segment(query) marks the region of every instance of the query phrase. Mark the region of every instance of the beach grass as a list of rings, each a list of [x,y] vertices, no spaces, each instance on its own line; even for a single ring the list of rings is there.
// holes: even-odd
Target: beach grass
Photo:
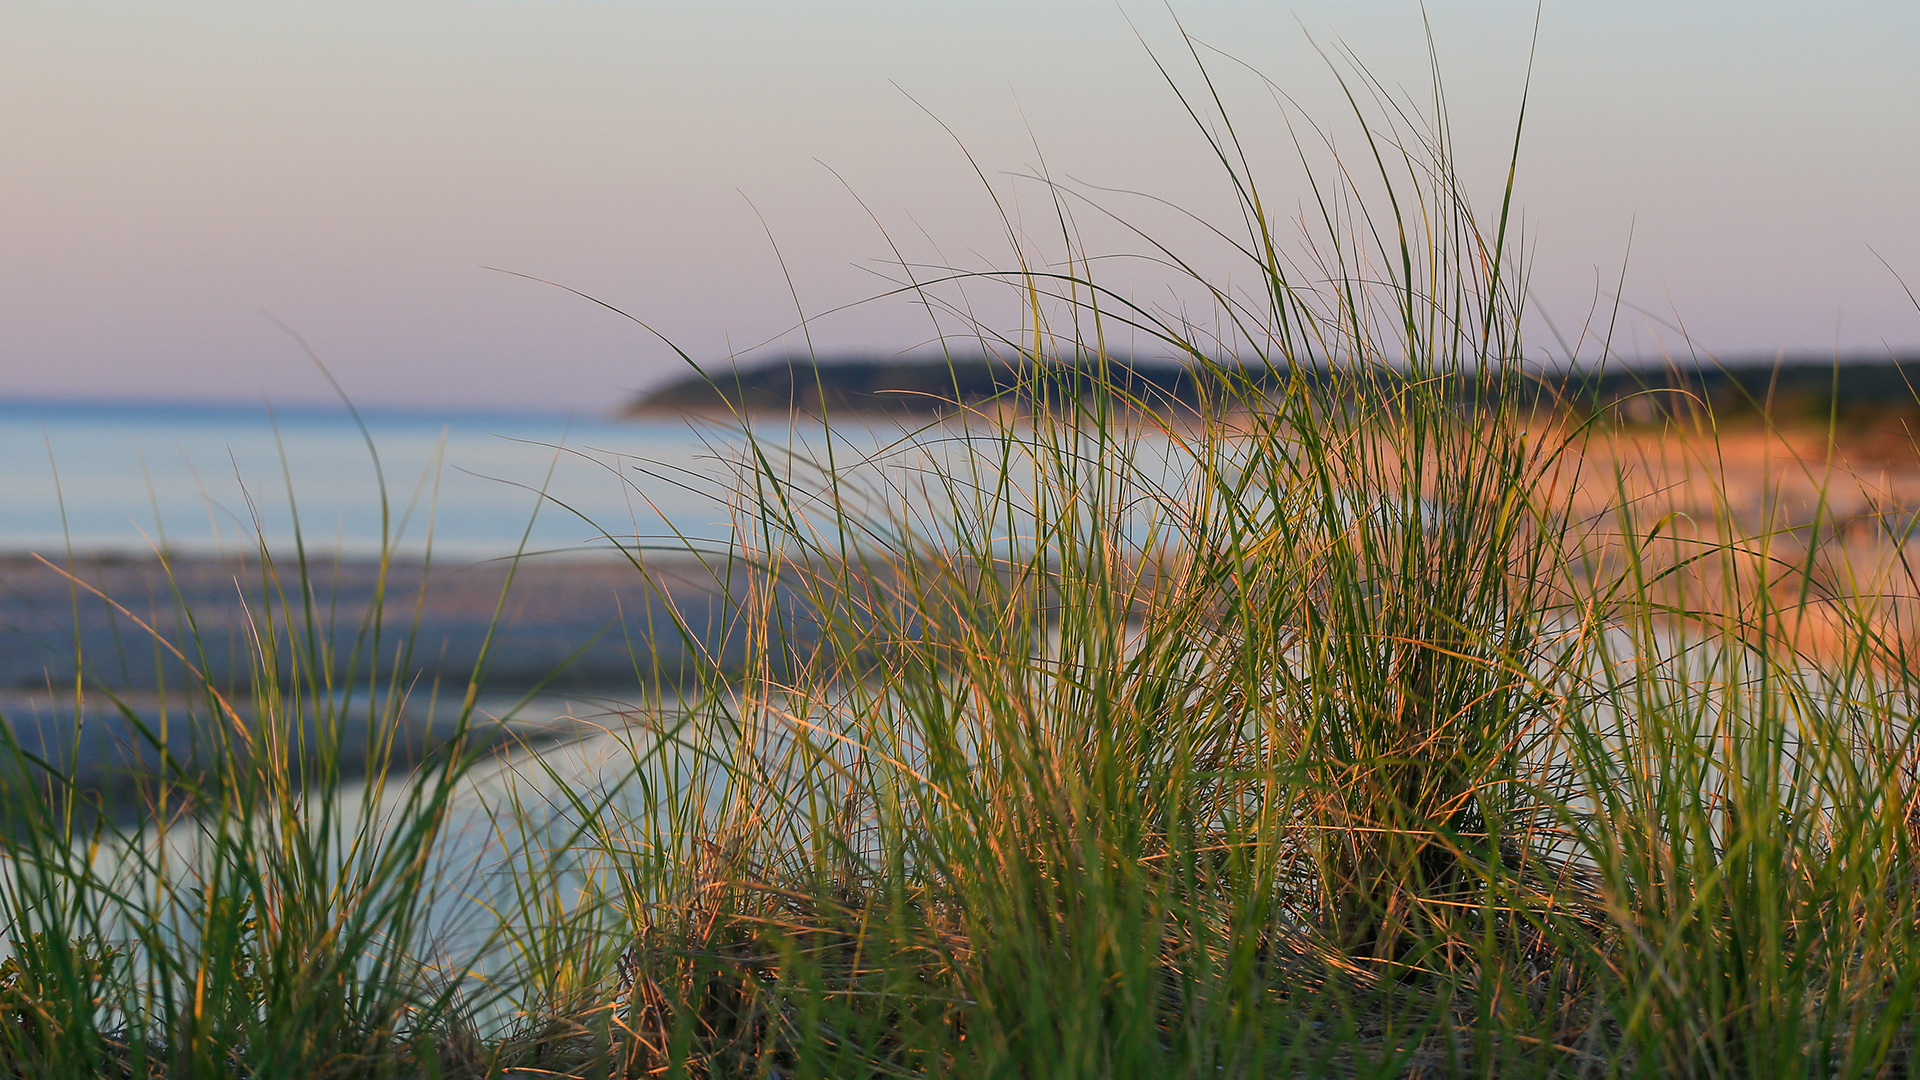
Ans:
[[[459,732],[426,760],[386,769],[410,685],[374,657],[406,644],[404,600],[370,615],[354,656],[332,652],[318,566],[255,552],[256,679],[182,685],[174,712],[227,751],[138,779],[144,815],[90,812],[67,763],[16,753],[0,780],[0,1070],[23,1076],[1206,1076],[1893,1076],[1911,1072],[1920,971],[1920,762],[1904,534],[1858,540],[1836,508],[1847,476],[1783,457],[1810,502],[1739,498],[1715,479],[1720,435],[1704,412],[1651,451],[1693,458],[1631,467],[1593,447],[1619,435],[1606,414],[1570,419],[1530,381],[1521,336],[1526,286],[1513,199],[1521,136],[1489,216],[1461,185],[1436,88],[1426,108],[1343,66],[1353,112],[1348,153],[1303,124],[1297,148],[1315,184],[1284,217],[1257,180],[1210,83],[1171,80],[1240,205],[1238,290],[1194,276],[1217,315],[1203,329],[1105,288],[1063,209],[1059,252],[1022,247],[1007,272],[914,276],[931,310],[966,310],[942,290],[988,282],[1028,298],[1025,326],[971,328],[981,349],[1029,363],[1008,408],[925,425],[878,452],[825,430],[804,454],[765,418],[737,417],[732,549],[689,548],[731,597],[725,664],[693,625],[652,627],[707,664],[636,670],[620,723],[590,742],[500,762],[467,693]],[[1096,362],[1121,333],[1213,370],[1202,408],[1127,398]],[[1695,473],[1683,511],[1645,479],[1664,463]],[[371,740],[360,780],[339,771],[346,732]],[[115,704],[82,680],[74,715]],[[333,738],[275,743],[310,721]]]

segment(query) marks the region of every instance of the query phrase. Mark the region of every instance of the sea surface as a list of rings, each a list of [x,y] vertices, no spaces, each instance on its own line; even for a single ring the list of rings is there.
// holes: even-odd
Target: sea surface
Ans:
[[[867,417],[833,421],[831,440],[817,419],[755,419],[751,423],[756,452],[748,454],[740,423],[696,416],[622,421],[557,413],[361,410],[357,420],[345,407],[0,401],[0,554],[149,556],[159,552],[195,556],[289,550],[297,534],[311,552],[355,558],[381,554],[470,562],[529,552],[560,556],[616,553],[614,546],[732,548],[738,528],[752,529],[755,468],[791,478],[807,505],[785,505],[805,533],[835,528],[826,502],[803,494],[822,489],[820,466],[832,461],[842,478],[834,497],[881,513],[906,511],[922,534],[944,528],[938,506],[957,496],[949,481],[973,469],[982,494],[995,487],[1001,443],[966,425]],[[1127,471],[1160,491],[1178,490],[1186,481],[1165,440],[1146,437]],[[1146,542],[1154,513],[1125,526]]]
[[[629,421],[538,412],[442,412],[363,409],[364,433],[344,407],[0,402],[0,552],[146,555],[161,550],[193,556],[250,549],[262,540],[283,551],[299,532],[310,547],[352,557],[389,551],[408,557],[426,552],[468,561],[526,550],[581,553],[611,550],[610,539],[726,541],[730,516],[726,494],[741,439],[720,423],[678,418]]]

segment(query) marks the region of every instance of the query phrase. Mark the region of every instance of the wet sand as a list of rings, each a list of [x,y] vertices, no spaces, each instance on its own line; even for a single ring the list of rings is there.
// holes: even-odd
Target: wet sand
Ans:
[[[617,717],[605,702],[562,695],[533,697],[492,695],[479,701],[463,725],[460,693],[404,698],[395,709],[387,698],[370,710],[363,695],[330,710],[311,700],[275,711],[283,722],[266,725],[252,702],[242,699],[213,704],[204,697],[143,691],[58,695],[0,691],[0,711],[14,745],[0,745],[0,769],[7,768],[16,751],[32,763],[30,774],[50,767],[75,787],[123,801],[138,794],[144,780],[164,775],[189,782],[207,774],[218,758],[263,759],[291,764],[293,775],[318,766],[317,746],[332,746],[331,762],[345,780],[363,776],[372,762],[404,771],[459,735],[471,750],[510,752],[589,735]]]
[[[114,798],[169,767],[189,776],[227,749],[287,756],[315,746],[322,715],[341,717],[339,772],[347,778],[362,774],[369,758],[369,674],[378,671],[383,716],[398,716],[389,762],[397,768],[416,763],[459,730],[460,704],[484,647],[489,657],[469,735],[482,746],[506,749],[585,734],[600,725],[621,723],[618,710],[663,673],[669,683],[688,669],[689,648],[708,649],[724,662],[742,650],[730,640],[728,606],[718,576],[690,558],[649,566],[647,576],[621,560],[534,560],[445,566],[394,565],[383,582],[377,562],[349,559],[311,566],[304,601],[298,575],[286,561],[264,575],[257,559],[80,557],[62,566],[15,554],[0,557],[0,712],[18,749],[55,767],[79,787]],[[279,685],[289,685],[290,655],[329,657],[335,687],[353,687],[356,698],[281,704],[277,728],[259,725],[252,687],[263,685],[258,639],[268,626],[277,629]],[[223,707],[196,690],[209,683],[224,697]]]
[[[690,646],[672,616],[693,632],[692,647],[728,652],[728,608],[717,576],[690,559],[649,566],[649,575],[614,560],[491,562],[453,566],[393,565],[382,583],[377,562],[348,560],[311,565],[304,596],[299,576],[287,560],[265,574],[257,561],[213,558],[76,558],[69,567],[17,554],[0,557],[0,690],[64,694],[80,673],[92,685],[135,692],[190,685],[201,674],[221,688],[253,682],[261,649],[255,644],[268,627],[277,627],[283,674],[293,651],[328,654],[337,679],[363,682],[372,666],[413,686],[465,686],[486,646],[482,683],[489,689],[633,687],[659,666],[677,671]]]

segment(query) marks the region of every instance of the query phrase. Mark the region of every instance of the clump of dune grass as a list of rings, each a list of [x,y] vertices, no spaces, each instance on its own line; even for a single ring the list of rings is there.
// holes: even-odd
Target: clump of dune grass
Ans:
[[[415,687],[405,682],[411,639],[403,615],[389,614],[383,554],[375,604],[356,625],[341,626],[328,598],[326,567],[303,547],[277,555],[263,544],[233,561],[249,627],[249,668],[217,675],[185,609],[177,637],[119,608],[140,635],[125,651],[188,677],[136,703],[85,673],[120,657],[77,657],[81,673],[67,688],[72,738],[25,744],[0,720],[0,1076],[251,1076],[419,1075],[433,1070],[445,1030],[468,1004],[427,943],[428,912],[455,883],[437,858],[458,784],[500,734],[475,716],[471,691],[439,746],[418,746],[419,723],[402,718]],[[82,768],[79,728],[90,722],[123,729],[127,745],[110,769]],[[93,588],[69,573],[76,594]]]
[[[902,449],[861,459],[752,457],[743,472],[745,556],[763,583],[746,606],[766,645],[755,673],[678,714],[672,739],[636,738],[635,761],[661,792],[632,817],[583,804],[576,846],[605,868],[614,1003],[598,1048],[628,1065],[809,1074],[1267,1075],[1272,1074],[1865,1074],[1906,1067],[1913,983],[1900,959],[1915,939],[1911,866],[1912,678],[1902,642],[1876,614],[1899,581],[1834,575],[1827,512],[1755,520],[1723,502],[1683,528],[1629,495],[1630,477],[1582,468],[1585,431],[1541,408],[1521,359],[1522,272],[1504,190],[1489,221],[1461,188],[1444,128],[1355,72],[1364,151],[1322,170],[1307,244],[1285,243],[1224,117],[1207,126],[1250,230],[1239,246],[1262,287],[1213,297],[1231,329],[1211,337],[1104,290],[1065,228],[1066,257],[1025,257],[1008,282],[1038,298],[1032,325],[985,341],[1032,364],[1020,420],[994,410],[918,439],[970,441],[958,464],[930,464]],[[1214,372],[1219,398],[1185,416],[1044,360],[1093,355],[1116,330],[1152,338]],[[795,652],[773,596],[800,591],[813,624]],[[1295,374],[1278,394],[1235,375],[1243,367]]]
[[[1564,419],[1527,379],[1513,180],[1483,216],[1458,177],[1442,111],[1390,93],[1360,68],[1340,68],[1354,111],[1354,152],[1300,142],[1313,186],[1299,216],[1277,217],[1206,77],[1186,101],[1241,208],[1239,292],[1193,278],[1221,315],[1207,331],[1105,289],[1061,202],[1061,251],[1021,250],[999,282],[1029,298],[1027,326],[973,329],[985,348],[1028,363],[1018,403],[881,441],[822,430],[810,446],[741,417],[730,494],[736,544],[720,552],[688,544],[730,594],[729,649],[709,649],[691,622],[658,629],[714,661],[684,680],[641,682],[587,770],[559,751],[524,761],[485,796],[499,850],[477,937],[450,938],[427,917],[453,807],[477,760],[455,745],[351,814],[336,809],[328,769],[266,755],[162,798],[142,830],[43,806],[59,763],[22,761],[10,788],[1,902],[12,950],[0,968],[0,1062],[19,1073],[176,1075],[981,1076],[1884,1076],[1911,1069],[1920,920],[1920,764],[1899,535],[1866,554],[1834,541],[1829,505],[1752,516],[1714,492],[1684,517],[1649,503],[1634,474],[1587,454],[1604,418]],[[1100,373],[1103,342],[1124,332],[1213,370],[1200,409],[1132,398]],[[298,660],[307,591],[294,588],[260,640],[262,668],[332,686],[340,657]],[[283,717],[309,700],[280,678],[246,716]],[[932,309],[966,276],[910,280]],[[236,720],[219,687],[200,686],[190,706]],[[382,709],[402,688],[375,682],[358,707]],[[263,559],[263,600],[282,596]]]

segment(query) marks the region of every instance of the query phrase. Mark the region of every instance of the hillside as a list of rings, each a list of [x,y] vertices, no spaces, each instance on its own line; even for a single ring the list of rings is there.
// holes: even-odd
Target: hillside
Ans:
[[[1695,409],[1698,402],[1710,403],[1716,416],[1729,420],[1769,412],[1777,422],[1812,422],[1835,416],[1844,428],[1877,423],[1884,418],[1920,417],[1920,401],[1912,379],[1920,370],[1920,357],[1831,359],[1737,360],[1718,365],[1614,365],[1606,369],[1544,374],[1519,392],[1535,399],[1531,404],[1554,404],[1580,413],[1611,407],[1624,422],[1642,422]],[[940,414],[999,402],[1024,410],[1032,409],[1032,388],[1021,384],[1029,369],[1002,361],[977,358],[947,361],[836,356],[815,361],[787,358],[731,370],[711,380],[693,373],[641,394],[622,411],[629,416],[679,412],[843,414]],[[1110,382],[1134,399],[1159,406],[1198,407],[1224,375],[1169,362],[1109,360],[1106,367]],[[1094,373],[1095,361],[1047,364],[1047,394],[1073,397]],[[1239,369],[1232,376],[1275,388],[1287,378],[1284,370]],[[1473,395],[1464,381],[1459,389],[1463,398]]]

